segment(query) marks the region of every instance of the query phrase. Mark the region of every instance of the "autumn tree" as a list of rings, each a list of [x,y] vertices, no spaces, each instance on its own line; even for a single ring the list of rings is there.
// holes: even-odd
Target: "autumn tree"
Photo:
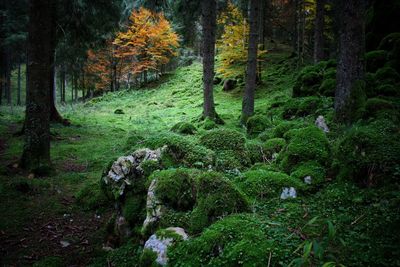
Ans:
[[[161,67],[169,62],[170,58],[176,55],[175,51],[178,46],[178,36],[172,29],[171,25],[162,13],[157,13],[141,7],[138,11],[134,10],[129,19],[129,24],[126,30],[118,33],[113,43],[116,47],[116,57],[121,58],[128,66],[127,70],[136,75],[143,73],[146,77],[148,71],[159,72]]]

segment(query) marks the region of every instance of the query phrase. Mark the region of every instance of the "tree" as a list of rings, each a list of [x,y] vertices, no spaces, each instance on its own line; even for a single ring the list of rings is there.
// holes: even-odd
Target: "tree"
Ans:
[[[29,16],[30,20],[29,27],[29,46],[28,50],[29,56],[28,62],[29,68],[29,89],[27,95],[25,129],[25,144],[22,155],[21,162],[21,166],[26,169],[33,170],[50,164],[50,108],[49,104],[51,100],[50,92],[53,85],[50,78],[52,74],[52,67],[54,63],[55,19],[55,9],[54,1],[50,0],[31,0],[29,4]]]
[[[172,29],[170,24],[163,14],[164,13],[156,13],[144,8],[140,8],[138,11],[134,10],[130,17],[130,23],[126,31],[119,32],[113,43],[116,47],[115,55],[126,62],[128,66],[127,69],[134,74],[147,73],[147,71],[160,71],[161,66],[169,62],[170,58],[176,55],[175,49],[178,48],[178,36]]]
[[[359,101],[361,101],[364,93],[362,81],[364,73],[365,34],[364,20],[365,4],[364,0],[341,0],[339,8],[340,12],[339,50],[337,72],[337,85],[335,95],[335,101],[334,105],[336,114],[336,120],[343,122],[351,122],[356,111],[359,107]]]
[[[216,119],[217,115],[215,109],[213,93],[214,66],[216,30],[216,0],[203,0],[201,4],[202,4],[202,16],[203,46],[203,93],[204,97],[203,110],[203,116],[204,118],[208,117],[212,119]]]
[[[316,10],[314,34],[314,63],[317,63],[325,58],[324,49],[324,38],[325,18],[324,20],[325,14],[325,0],[316,0]]]
[[[259,0],[250,0],[250,12],[249,16],[250,28],[250,32],[248,50],[248,55],[246,77],[246,81],[244,95],[242,105],[242,112],[241,121],[244,125],[246,123],[248,118],[254,114],[254,97],[256,84],[257,72],[257,60],[258,28],[259,18],[258,20],[259,10]]]

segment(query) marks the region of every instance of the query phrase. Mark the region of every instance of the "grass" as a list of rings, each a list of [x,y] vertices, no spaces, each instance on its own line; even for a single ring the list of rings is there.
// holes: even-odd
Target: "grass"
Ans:
[[[192,122],[198,129],[196,135],[187,138],[196,140],[205,133],[199,120],[202,110],[202,93],[201,64],[195,63],[188,67],[181,68],[143,89],[109,93],[84,103],[58,105],[59,112],[72,122],[72,126],[52,125],[51,157],[57,171],[52,177],[33,177],[13,167],[21,154],[23,146],[23,137],[12,136],[22,125],[24,114],[23,107],[0,106],[0,113],[0,219],[1,265],[28,265],[48,257],[61,257],[65,265],[85,265],[91,262],[103,262],[108,257],[115,257],[119,250],[108,254],[101,249],[105,237],[105,228],[113,210],[111,203],[90,210],[74,198],[81,189],[98,182],[107,163],[119,156],[126,154],[130,150],[126,146],[127,137],[133,131],[147,138],[169,131],[178,122]],[[302,257],[302,250],[297,248],[302,245],[302,238],[318,243],[324,250],[322,259],[313,259],[314,264],[329,261],[341,262],[349,266],[383,262],[387,264],[398,265],[399,252],[394,246],[400,239],[394,228],[399,219],[398,205],[400,197],[396,186],[377,190],[361,189],[344,182],[337,181],[322,186],[293,200],[281,201],[277,198],[252,201],[252,212],[269,222],[267,226],[270,238],[286,247],[284,259],[272,258],[272,266],[285,265],[293,259]],[[259,85],[256,92],[256,114],[268,116],[274,126],[283,121],[281,116],[282,108],[277,102],[285,103],[290,97],[297,71],[291,68],[289,61],[282,61],[288,55],[284,53],[269,53],[263,73],[263,84]],[[222,92],[222,85],[215,85],[216,110],[225,123],[224,127],[246,134],[246,130],[239,125],[242,101],[242,88],[238,87],[230,93]],[[59,226],[63,229],[72,229],[52,239],[51,230],[58,234],[60,229],[46,229],[46,224]],[[331,221],[337,231],[333,240],[327,240],[329,235],[326,221]],[[73,244],[67,248],[61,248],[60,242],[66,234]],[[314,116],[308,116],[297,121],[314,123]],[[335,139],[334,133],[329,133],[330,143]],[[390,234],[377,235],[385,228]],[[80,231],[79,227],[93,225],[85,230]],[[120,108],[124,114],[114,114]],[[90,245],[82,244],[86,239]],[[310,224],[314,217],[319,217]],[[45,241],[39,242],[44,237]]]

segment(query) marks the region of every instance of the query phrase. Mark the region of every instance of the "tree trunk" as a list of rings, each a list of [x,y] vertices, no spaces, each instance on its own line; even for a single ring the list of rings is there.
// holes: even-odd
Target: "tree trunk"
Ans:
[[[29,58],[28,62],[29,78],[29,89],[27,93],[25,129],[25,144],[21,160],[21,166],[26,169],[31,170],[50,165],[50,108],[49,103],[51,102],[52,80],[52,67],[54,63],[55,25],[55,10],[54,1],[50,0],[31,0],[29,3],[29,43]]]
[[[337,72],[337,85],[335,95],[335,105],[336,119],[341,122],[352,122],[355,112],[358,108],[364,94],[362,86],[360,82],[364,75],[365,32],[364,14],[365,6],[364,0],[340,0],[341,4],[340,8],[341,12],[340,21],[339,50]]]
[[[250,32],[248,50],[247,70],[246,75],[246,82],[243,100],[242,107],[242,112],[241,123],[245,124],[248,118],[254,114],[254,97],[256,84],[257,72],[257,53],[258,31],[258,24],[259,4],[260,0],[250,0]]]
[[[204,118],[208,117],[213,119],[217,118],[215,109],[213,93],[214,65],[215,50],[216,20],[216,0],[201,0],[202,6],[202,19],[203,41],[203,45],[202,49],[203,55],[203,91],[204,97],[203,116]]]
[[[18,68],[17,85],[17,105],[20,106],[21,104],[21,64],[22,63],[18,62]]]
[[[324,46],[324,29],[325,24],[324,22],[325,10],[324,5],[325,7],[325,0],[317,0],[316,3],[316,15],[315,22],[314,43],[314,63],[318,63],[320,61],[325,59]]]
[[[11,56],[10,49],[6,48],[6,54],[5,61],[6,59],[5,68],[5,91],[6,95],[5,96],[7,100],[7,104],[11,105],[12,92],[11,91]]]

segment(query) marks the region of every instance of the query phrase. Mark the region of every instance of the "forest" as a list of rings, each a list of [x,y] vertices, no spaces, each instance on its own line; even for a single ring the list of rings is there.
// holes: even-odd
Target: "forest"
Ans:
[[[0,266],[70,267],[74,266],[109,267],[181,266],[288,266],[293,267],[400,266],[400,0],[0,0]]]

